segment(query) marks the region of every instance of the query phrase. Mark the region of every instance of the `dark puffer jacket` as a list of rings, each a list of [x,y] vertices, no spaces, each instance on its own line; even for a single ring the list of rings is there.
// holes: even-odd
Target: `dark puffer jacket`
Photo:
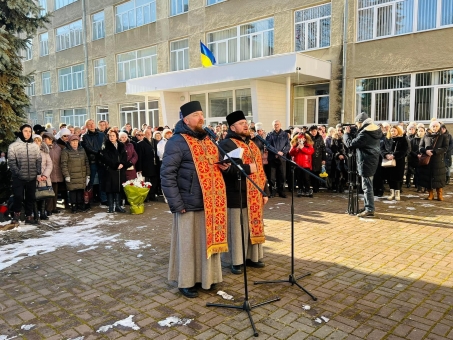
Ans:
[[[389,167],[386,169],[387,173],[387,177],[389,181],[403,182],[405,166],[405,158],[408,151],[408,140],[405,136],[391,138],[389,139],[386,137],[381,145],[381,155],[384,160],[387,155],[393,155],[396,162],[396,167]]]
[[[419,152],[425,155],[427,150],[432,150],[433,154],[428,165],[424,166],[419,166],[419,171],[420,175],[418,183],[420,186],[432,189],[443,188],[446,184],[446,170],[444,157],[448,149],[448,138],[444,135],[439,133],[432,133],[429,129],[423,139],[421,139]]]
[[[127,153],[124,144],[118,141],[116,148],[113,143],[109,139],[105,140],[101,150],[99,154],[99,162],[106,168],[104,180],[101,184],[101,189],[107,193],[120,193],[122,190],[122,185],[126,180],[125,172],[127,168],[130,164],[127,160]],[[122,169],[118,170],[119,164],[123,165]]]
[[[313,140],[314,144],[313,143],[314,152],[312,156],[312,171],[317,172],[315,173],[321,172],[322,166],[322,162],[327,160],[326,159],[326,147],[323,139],[321,135],[319,133],[314,137],[310,134]]]
[[[173,213],[184,210],[189,211],[199,211],[204,210],[203,196],[192,155],[189,147],[182,134],[186,134],[201,140],[208,138],[205,133],[197,133],[193,131],[181,120],[176,124],[174,135],[167,142],[160,172],[162,190],[168,202],[170,209]]]
[[[36,177],[41,174],[41,167],[42,159],[39,147],[31,138],[26,141],[21,132],[16,140],[16,141],[11,144],[8,149],[8,165],[11,171],[13,178],[17,178],[21,180],[28,181],[36,180]]]
[[[70,178],[70,182],[66,182],[66,187],[68,191],[85,189],[86,185],[86,177],[90,175],[90,168],[88,158],[83,148],[79,145],[76,151],[69,145],[61,152],[61,169],[65,180],[68,176]]]
[[[81,144],[85,150],[90,162],[95,164],[98,159],[98,154],[102,147],[105,138],[105,134],[97,129],[93,132],[89,131],[82,135],[82,140]]]
[[[269,132],[265,139],[268,143],[278,151],[282,151],[284,155],[288,153],[291,147],[290,142],[288,135],[285,131],[280,129],[278,133],[274,130],[274,131]],[[280,159],[276,160],[275,154],[270,151],[269,150],[268,157],[270,164],[272,164],[272,162],[279,164],[281,163]]]
[[[410,140],[411,150],[409,154],[408,155],[408,166],[412,167],[413,168],[418,168],[419,164],[418,153],[419,155],[419,146],[421,139],[420,137],[416,135],[415,137],[414,137]]]
[[[357,167],[359,175],[363,177],[370,177],[374,175],[379,164],[380,148],[380,139],[382,136],[382,131],[371,119],[367,119],[363,122],[363,126],[358,131],[357,136],[347,133],[344,134],[343,139],[345,146],[351,149],[356,149]]]

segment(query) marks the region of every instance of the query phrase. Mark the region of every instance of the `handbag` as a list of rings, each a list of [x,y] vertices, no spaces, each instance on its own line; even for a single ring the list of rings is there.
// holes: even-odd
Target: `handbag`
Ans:
[[[419,164],[420,166],[424,166],[429,165],[430,159],[432,157],[426,154],[421,154],[420,158],[419,159]],[[433,150],[437,142],[437,140],[439,136],[437,136],[433,146]]]
[[[53,190],[52,186],[37,186],[36,190],[35,195],[36,200],[46,200],[44,199],[55,197],[55,193]]]
[[[387,159],[383,159],[381,165],[383,167],[395,167],[396,165],[396,160],[394,159],[389,160]]]

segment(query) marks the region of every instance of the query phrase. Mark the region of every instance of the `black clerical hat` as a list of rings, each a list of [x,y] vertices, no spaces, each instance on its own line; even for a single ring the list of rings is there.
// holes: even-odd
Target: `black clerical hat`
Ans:
[[[194,112],[199,111],[203,111],[201,105],[199,101],[192,101],[185,104],[180,107],[181,113],[183,118]]]
[[[226,117],[229,127],[230,126],[237,122],[237,121],[244,120],[246,119],[244,114],[243,111],[235,111],[231,113]]]

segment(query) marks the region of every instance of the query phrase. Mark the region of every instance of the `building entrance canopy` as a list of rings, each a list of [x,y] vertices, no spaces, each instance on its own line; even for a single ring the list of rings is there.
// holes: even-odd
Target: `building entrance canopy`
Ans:
[[[126,95],[141,95],[151,98],[159,98],[165,125],[173,124],[178,118],[179,106],[188,101],[192,92],[215,91],[233,87],[247,87],[252,89],[252,98],[254,119],[263,121],[258,103],[265,104],[269,99],[269,94],[274,97],[279,109],[273,112],[274,118],[289,123],[290,111],[291,85],[296,84],[312,83],[330,81],[331,77],[331,63],[299,53],[284,54],[206,68],[197,68],[174,72],[163,73],[141,78],[128,80],[126,84]]]

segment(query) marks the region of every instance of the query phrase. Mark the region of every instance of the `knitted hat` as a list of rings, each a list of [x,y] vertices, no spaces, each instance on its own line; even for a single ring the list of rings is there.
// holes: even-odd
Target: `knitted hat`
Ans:
[[[358,114],[355,119],[355,122],[363,123],[367,118],[368,120],[368,116],[365,112],[361,112],[363,113]]]
[[[69,138],[68,142],[70,142],[74,140],[75,140],[79,141],[79,137],[78,136],[74,134],[75,135],[70,135]]]
[[[33,140],[36,138],[40,139],[42,142],[42,137],[41,136],[37,134],[33,134],[32,137]]]

